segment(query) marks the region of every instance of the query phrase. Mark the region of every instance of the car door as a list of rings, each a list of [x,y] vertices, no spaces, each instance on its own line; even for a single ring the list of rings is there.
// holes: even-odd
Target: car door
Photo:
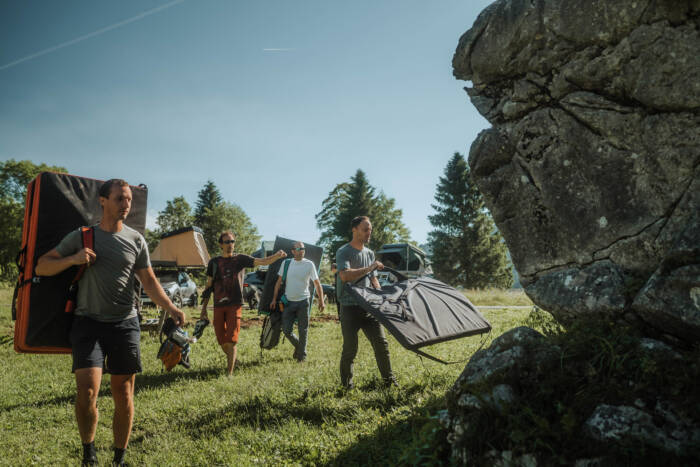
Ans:
[[[188,276],[183,272],[178,272],[178,284],[180,288],[180,294],[183,300],[187,300],[192,295],[192,291],[190,290],[189,285]]]

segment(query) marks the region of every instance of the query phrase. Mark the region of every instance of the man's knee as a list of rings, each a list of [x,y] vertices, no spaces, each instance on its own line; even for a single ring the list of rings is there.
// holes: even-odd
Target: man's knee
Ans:
[[[133,402],[134,386],[134,379],[133,375],[112,375],[111,388],[112,396],[116,403],[129,404]]]
[[[99,388],[91,385],[85,384],[79,385],[77,387],[77,394],[76,403],[80,405],[90,405],[94,406],[96,405]]]

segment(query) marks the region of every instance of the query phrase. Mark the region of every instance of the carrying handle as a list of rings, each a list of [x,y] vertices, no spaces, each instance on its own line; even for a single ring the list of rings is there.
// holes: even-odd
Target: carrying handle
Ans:
[[[376,271],[385,271],[390,273],[397,277],[398,281],[404,281],[409,279],[404,275],[398,271],[392,268],[388,267],[385,266],[382,270],[375,270],[364,275],[352,283],[356,285],[358,284],[371,274]]]

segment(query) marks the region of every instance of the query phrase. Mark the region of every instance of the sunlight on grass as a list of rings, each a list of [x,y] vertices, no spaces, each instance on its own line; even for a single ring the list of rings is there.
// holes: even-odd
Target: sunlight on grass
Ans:
[[[466,338],[432,346],[426,351],[446,360],[465,362],[446,366],[421,359],[389,337],[392,363],[401,388],[387,390],[379,388],[379,376],[370,345],[362,335],[355,367],[357,389],[347,392],[340,388],[338,370],[342,339],[335,306],[331,305],[322,316],[315,307],[309,335],[309,360],[301,365],[292,360],[292,346],[283,340],[278,347],[261,355],[258,345],[261,321],[254,310],[243,310],[249,326],[242,330],[239,348],[240,361],[232,378],[223,376],[224,358],[209,327],[200,341],[192,345],[191,370],[179,366],[167,374],[156,357],[159,337],[142,333],[143,372],[136,377],[136,414],[133,433],[127,456],[132,465],[372,464],[396,462],[427,419],[444,406],[444,394],[464,368],[467,359],[477,350],[508,329],[521,324],[529,311],[517,309],[484,311],[494,330],[489,335]],[[70,356],[16,354],[12,347],[13,323],[10,319],[11,289],[0,288],[0,410],[0,426],[5,434],[0,439],[0,452],[14,454],[1,460],[2,465],[74,465],[79,459],[80,445],[73,413],[75,384],[70,373]],[[106,376],[98,399],[101,413],[96,440],[100,460],[111,460],[111,425],[113,405]],[[187,307],[190,324],[198,318],[200,310]],[[510,295],[495,295],[492,303],[501,305]],[[466,293],[475,304],[483,304],[470,291]],[[157,311],[150,309],[146,316],[155,317]],[[519,305],[523,297],[513,295]]]

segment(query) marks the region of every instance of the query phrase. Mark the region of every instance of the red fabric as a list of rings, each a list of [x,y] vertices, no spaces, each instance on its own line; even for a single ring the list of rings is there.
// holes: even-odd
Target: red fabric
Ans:
[[[234,306],[220,307],[214,308],[214,327],[217,340],[220,345],[227,343],[238,343],[242,313],[242,305],[232,305]]]

